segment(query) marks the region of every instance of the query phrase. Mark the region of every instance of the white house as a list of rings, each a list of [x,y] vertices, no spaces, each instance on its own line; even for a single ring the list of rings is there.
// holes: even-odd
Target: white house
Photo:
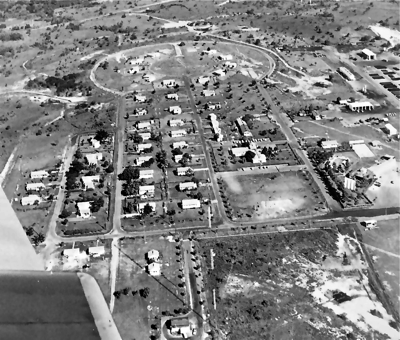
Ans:
[[[178,148],[183,149],[188,147],[188,145],[186,141],[178,141],[180,142],[175,142],[171,145],[173,145],[173,149],[174,149]]]
[[[154,157],[152,156],[139,156],[135,161],[136,165],[140,166],[144,163],[148,161]]]
[[[364,110],[370,110],[374,109],[374,105],[369,102],[353,102],[347,104],[350,110],[351,110],[354,112],[364,112]]]
[[[340,67],[338,70],[339,73],[345,78],[350,81],[354,81],[355,80],[355,76],[346,68],[344,67]]]
[[[187,134],[186,130],[172,130],[170,133],[171,137],[173,138],[182,137],[186,135]]]
[[[135,108],[134,113],[135,116],[140,116],[147,115],[147,110],[144,108]]]
[[[141,152],[148,149],[152,148],[152,144],[150,143],[141,143],[136,146],[136,150],[137,152]]]
[[[182,209],[186,209],[199,208],[201,207],[201,203],[200,200],[196,199],[183,199],[182,202]]]
[[[138,133],[139,136],[142,137],[143,140],[146,141],[144,140],[149,140],[151,137],[151,133],[149,132],[141,132],[143,133]]]
[[[152,276],[160,276],[161,274],[161,264],[156,262],[152,262],[154,263],[149,264],[147,268],[148,269],[148,273]]]
[[[90,208],[91,204],[91,202],[78,202],[77,205],[78,210],[81,217],[84,218],[89,218],[92,216]]]
[[[243,157],[246,153],[246,152],[250,150],[248,147],[233,147],[231,150],[232,154],[236,157]]]
[[[135,66],[131,68],[127,71],[127,73],[132,74],[138,73],[139,72],[141,68],[139,66]]]
[[[198,79],[198,84],[199,82],[202,86],[203,85],[209,82],[210,81],[210,77],[208,76],[200,76]]]
[[[178,155],[180,154],[176,155],[174,155],[174,160],[177,164],[183,157],[183,155],[182,154]]]
[[[183,120],[179,119],[171,119],[173,120],[169,120],[169,124],[171,128],[172,127],[181,126],[185,124],[185,122]]]
[[[135,98],[134,96],[135,101],[142,103],[144,103],[146,100],[146,96],[142,95],[135,95]]]
[[[219,103],[208,103],[207,105],[206,103],[206,108],[210,110],[214,110],[216,109],[218,110],[222,108],[222,105]]]
[[[44,170],[39,170],[41,171],[33,171],[30,173],[30,177],[33,179],[40,179],[49,177],[49,173],[48,172]]]
[[[232,69],[237,67],[237,63],[231,62],[227,61],[229,62],[225,62],[224,65],[226,68]]]
[[[82,182],[84,186],[84,190],[90,189],[94,189],[95,187],[95,182],[99,182],[100,181],[100,177],[99,175],[96,175],[92,176],[83,176],[81,179]]]
[[[45,189],[45,185],[42,183],[27,183],[26,186],[26,190],[29,191],[39,191],[43,189]]]
[[[166,97],[167,99],[172,100],[177,100],[175,101],[179,100],[179,98],[178,94],[174,93],[169,93],[171,94],[167,94]]]
[[[339,143],[335,140],[329,140],[327,141],[322,141],[321,144],[322,148],[326,149],[335,148],[339,147]]]
[[[98,139],[92,138],[91,139],[91,143],[93,148],[97,149],[100,148],[101,144],[100,141],[96,140]]]
[[[80,249],[78,248],[72,248],[70,249],[65,249],[62,251],[62,255],[67,258],[72,258],[70,259],[76,258],[80,256]]]
[[[180,319],[172,319],[170,323],[170,331],[173,336],[178,336],[184,338],[190,338],[193,334],[193,330],[188,318],[182,318]]]
[[[180,176],[185,176],[189,170],[193,170],[189,167],[178,167],[177,170],[177,175]]]
[[[179,189],[180,191],[191,190],[197,189],[197,184],[193,182],[183,182],[179,183]]]
[[[218,69],[218,70],[213,71],[213,74],[219,77],[222,77],[226,75],[226,71],[222,69]]]
[[[370,50],[365,48],[365,49],[362,50],[361,53],[364,59],[369,60],[375,60],[376,58],[376,54]]]
[[[154,174],[154,170],[150,169],[146,170],[139,170],[139,179],[148,179],[153,178]]]
[[[214,90],[204,90],[203,89],[202,94],[206,97],[216,96],[216,94]]]
[[[155,122],[154,120],[149,120],[151,121],[139,121],[136,123],[136,127],[138,130],[147,129],[151,127]]]
[[[156,202],[140,202],[139,204],[138,202],[137,208],[136,206],[138,212],[141,214],[143,213],[144,209],[145,206],[148,205],[152,208],[152,212],[155,212],[156,208]]]
[[[89,154],[85,154],[85,158],[87,159],[89,165],[97,165],[99,160],[103,160],[102,153],[91,153]]]
[[[152,82],[156,80],[156,76],[152,74],[144,74],[142,77],[145,81],[150,82]]]
[[[207,55],[215,55],[219,52],[218,51],[214,49],[209,49],[211,50],[204,50],[203,53]]]
[[[40,203],[41,201],[41,197],[38,195],[29,195],[27,196],[22,198],[21,201],[21,205],[25,206],[28,205],[34,205],[36,201],[37,202]]]
[[[169,112],[174,114],[178,114],[178,115],[182,113],[182,110],[180,106],[172,106],[170,107],[169,108]]]
[[[160,255],[159,251],[155,250],[150,250],[147,254],[147,260],[149,261],[153,261],[155,262],[159,260],[160,256]]]
[[[390,123],[386,123],[384,128],[385,132],[390,136],[397,135],[398,133],[397,129],[391,124]]]
[[[105,254],[105,247],[103,246],[92,246],[94,247],[89,247],[87,251],[89,256],[96,257],[104,256]]]
[[[155,192],[155,186],[153,185],[145,185],[143,186],[139,186],[139,195],[142,196],[154,196]]]
[[[233,60],[233,56],[230,54],[226,55],[222,54],[217,57],[221,60],[226,61]]]
[[[172,79],[167,79],[162,81],[162,85],[166,87],[174,87],[176,84],[176,80]]]

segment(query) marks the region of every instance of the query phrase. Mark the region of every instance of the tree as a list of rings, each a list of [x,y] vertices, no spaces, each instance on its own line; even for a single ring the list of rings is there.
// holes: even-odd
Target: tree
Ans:
[[[201,192],[197,192],[195,195],[195,198],[199,200],[202,200],[203,198],[203,194]]]
[[[58,216],[63,219],[64,219],[70,216],[71,214],[71,212],[64,208],[60,215]]]
[[[337,97],[337,103],[339,104],[341,100],[341,97]]]
[[[108,173],[112,173],[114,171],[114,167],[111,163],[106,169],[107,174]]]
[[[252,161],[256,154],[252,151],[250,151],[250,150],[246,152],[244,156],[247,162],[252,162]]]
[[[136,132],[134,133],[129,135],[129,139],[133,141],[134,143],[138,144],[143,142],[143,137],[138,134],[138,132]]]
[[[33,241],[35,245],[38,245],[45,241],[45,236],[41,233],[40,233],[36,235],[32,238],[32,242]]]
[[[76,157],[74,158],[80,159],[84,156],[83,155],[79,147],[76,151],[74,156]]]
[[[147,298],[150,292],[150,289],[147,287],[140,289],[139,292],[140,296],[144,298]]]
[[[27,236],[29,237],[33,235],[34,231],[33,227],[28,227],[25,231]]]
[[[166,150],[162,150],[158,152],[157,151],[156,158],[157,163],[160,168],[164,168],[168,166]]]
[[[90,203],[90,208],[91,212],[95,212],[99,211],[102,206],[103,208],[104,203],[104,199],[103,197],[99,197],[99,198],[95,200]]]
[[[101,143],[102,143],[109,137],[109,133],[103,129],[101,129],[97,131],[94,138],[95,139]]]
[[[149,204],[147,203],[143,208],[143,210],[142,215],[146,216],[151,214],[153,211],[153,207]]]
[[[122,181],[125,181],[129,183],[139,178],[140,175],[139,170],[139,169],[132,166],[129,166],[125,168],[122,173],[118,175],[118,179]]]

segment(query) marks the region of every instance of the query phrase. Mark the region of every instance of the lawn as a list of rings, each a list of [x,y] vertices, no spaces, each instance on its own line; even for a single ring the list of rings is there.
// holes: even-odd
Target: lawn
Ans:
[[[180,251],[176,247],[175,241],[169,242],[167,239],[147,238],[145,242],[142,237],[137,239],[126,239],[121,242],[121,250],[117,277],[116,290],[129,289],[129,293],[116,300],[113,315],[116,324],[123,339],[131,339],[133,334],[136,339],[148,339],[151,325],[160,326],[160,317],[163,315],[179,314],[181,308],[185,308],[187,301],[185,287],[180,277],[181,273]],[[146,257],[146,253],[153,249],[159,251],[161,259],[161,276],[151,276],[144,270],[147,264]],[[149,294],[147,298],[143,298],[137,291],[146,287],[149,288]]]
[[[318,189],[307,172],[302,172],[288,172],[272,174],[245,175],[235,175],[234,173],[224,174],[223,180],[218,182],[223,186],[220,190],[228,215],[234,220],[246,221],[255,220],[261,221],[267,219],[320,214],[326,211],[325,203]]]

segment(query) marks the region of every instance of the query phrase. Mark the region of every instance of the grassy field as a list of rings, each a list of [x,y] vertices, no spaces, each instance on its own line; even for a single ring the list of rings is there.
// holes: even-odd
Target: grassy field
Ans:
[[[372,315],[372,311],[368,312],[368,308],[375,307],[386,321],[391,319],[370,289],[359,283],[360,275],[369,282],[365,275],[365,266],[352,241],[330,231],[316,231],[279,234],[248,236],[199,241],[205,263],[204,270],[209,301],[211,306],[213,289],[216,294],[216,310],[210,307],[212,326],[216,334],[229,333],[232,340],[241,339],[257,340],[288,339],[356,339],[361,336],[367,339],[373,334],[376,339],[385,339],[385,329],[370,322],[359,322],[355,317],[362,319],[361,315]],[[335,295],[341,292],[345,297],[348,293],[353,300],[344,303]],[[211,268],[210,252],[212,248],[214,255],[214,269]],[[387,332],[391,334],[399,334],[386,323]],[[343,261],[343,251],[347,251],[348,261]],[[367,310],[360,311],[359,303],[363,304]],[[345,286],[351,286],[351,294]],[[365,289],[371,294],[368,299]],[[355,307],[354,313],[351,306]]]
[[[116,288],[118,290],[129,288],[129,294],[116,299],[113,315],[116,324],[123,339],[131,339],[133,334],[136,339],[148,339],[152,325],[160,326],[160,316],[165,315],[179,314],[179,309],[186,307],[186,299],[184,286],[179,276],[181,275],[179,257],[180,252],[176,248],[176,243],[164,239],[148,238],[145,243],[142,238],[136,239],[125,239],[121,244],[121,250],[118,274]],[[159,250],[161,258],[161,276],[153,277],[145,272],[146,262],[145,254],[152,249]],[[146,287],[149,288],[149,296],[146,298],[141,297],[138,291]],[[133,295],[131,291],[138,292]]]
[[[255,220],[261,221],[267,219],[306,215],[320,213],[326,210],[324,201],[316,187],[311,180],[305,173],[299,172],[285,172],[285,173],[238,176],[232,173],[223,176],[223,192],[221,195],[228,212],[232,215],[232,219],[244,221]]]

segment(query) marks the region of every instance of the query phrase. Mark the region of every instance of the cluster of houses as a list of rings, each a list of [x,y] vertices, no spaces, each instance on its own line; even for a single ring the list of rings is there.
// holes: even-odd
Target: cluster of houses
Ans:
[[[74,248],[64,249],[62,252],[62,256],[68,259],[76,259],[82,256],[83,255],[93,257],[95,258],[100,257],[105,255],[105,247],[103,246],[99,246],[98,244],[95,246],[90,247],[85,251],[87,252],[81,252],[80,248],[78,248],[72,247]]]
[[[243,157],[249,152],[251,152],[252,156],[252,160],[251,160],[253,164],[261,164],[266,162],[267,161],[266,157],[259,149],[256,143],[254,142],[250,142],[248,147],[232,147],[231,152],[234,157]]]
[[[28,196],[22,197],[20,202],[22,206],[35,205],[36,205],[40,204],[43,200],[41,196],[37,194],[29,194]],[[32,183],[27,183],[25,189],[29,192],[35,191],[38,192],[45,189],[46,187],[44,183],[40,182],[36,182]],[[50,175],[48,171],[42,170],[38,170],[40,171],[32,171],[30,174],[30,178],[33,180],[42,180],[49,177]]]

